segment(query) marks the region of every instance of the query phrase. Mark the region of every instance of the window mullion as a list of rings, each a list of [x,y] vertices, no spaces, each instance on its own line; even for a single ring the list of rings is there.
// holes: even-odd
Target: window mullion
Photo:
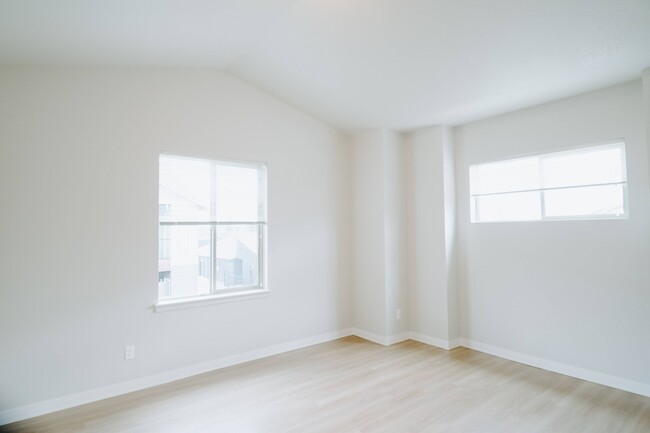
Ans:
[[[545,185],[544,178],[543,161],[543,157],[538,157],[538,167],[540,186],[540,202],[541,220],[547,219],[546,218],[545,195]]]
[[[264,226],[260,224],[257,224],[258,236],[258,272],[257,278],[258,282],[258,286],[262,288],[264,287],[263,274],[264,276],[263,263],[263,250],[264,246],[263,239],[263,234]]]
[[[522,190],[502,191],[493,193],[475,194],[470,197],[486,197],[506,194],[525,193],[530,192],[547,191],[562,190],[567,189],[582,188],[603,186],[616,185],[625,185],[627,182],[607,182],[609,183],[585,184],[580,184],[554,187],[534,189]],[[184,224],[182,223],[175,223],[163,222],[160,224]]]
[[[217,287],[216,280],[217,282],[217,227],[216,223],[217,193],[217,165],[215,161],[211,161],[210,199],[211,203],[210,217],[211,223],[210,227],[211,243],[211,261],[210,266],[211,270],[210,275],[210,293],[216,293]]]
[[[214,222],[210,226],[210,233],[211,239],[210,243],[211,247],[211,252],[210,275],[210,289],[211,293],[216,293],[217,269],[217,226]]]

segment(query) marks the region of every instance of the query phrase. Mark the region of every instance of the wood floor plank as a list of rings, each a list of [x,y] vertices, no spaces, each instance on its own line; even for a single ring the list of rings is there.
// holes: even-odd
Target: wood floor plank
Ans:
[[[650,398],[637,395],[538,369],[463,348],[459,348],[449,352],[412,341],[385,347],[354,337],[347,338],[219,370],[160,386],[12,424],[0,430],[19,433],[124,433],[222,432],[227,433],[362,433],[457,432],[468,433],[515,432],[538,433],[586,432],[593,433],[650,433]]]

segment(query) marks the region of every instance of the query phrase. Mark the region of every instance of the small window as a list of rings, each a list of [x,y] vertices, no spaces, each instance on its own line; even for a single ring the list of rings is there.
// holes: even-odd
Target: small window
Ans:
[[[544,154],[470,166],[471,222],[535,221],[546,220],[627,218],[627,184],[625,158],[625,146],[623,142],[563,152]]]
[[[264,288],[264,244],[266,224],[266,168],[264,164],[201,159],[160,154],[159,165],[159,273],[158,293],[159,301],[163,301],[229,294]]]

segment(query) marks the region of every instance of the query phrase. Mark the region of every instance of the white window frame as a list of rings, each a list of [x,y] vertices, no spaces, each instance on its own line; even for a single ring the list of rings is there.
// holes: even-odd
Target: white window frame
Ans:
[[[470,218],[472,224],[481,224],[523,222],[558,221],[595,220],[618,220],[629,219],[629,205],[627,179],[626,148],[624,139],[599,144],[583,146],[563,151],[536,153],[470,165],[469,169],[470,189]],[[610,148],[617,148],[621,150],[621,159],[622,181],[596,184],[587,184],[544,188],[544,175],[541,168],[545,159],[562,155],[580,154],[589,153],[595,150],[607,149]],[[607,185],[622,185],[623,195],[623,214],[618,214],[547,216],[545,208],[545,191],[600,186]],[[530,158],[535,156],[539,160],[541,188],[535,189],[508,191],[480,194],[472,192],[472,186],[478,184],[476,173],[477,166],[482,166]],[[541,219],[487,221],[480,221],[480,208],[478,204],[478,198],[482,196],[489,196],[524,192],[540,192]]]
[[[264,298],[269,295],[267,276],[267,241],[268,205],[267,201],[268,187],[268,167],[266,163],[255,161],[248,161],[219,158],[214,158],[164,152],[160,152],[158,159],[166,156],[202,160],[210,163],[212,170],[211,183],[216,181],[215,169],[218,165],[245,166],[250,167],[255,166],[264,168],[266,175],[266,179],[262,193],[266,218],[264,220],[250,221],[158,221],[158,227],[192,225],[210,226],[211,246],[211,261],[210,294],[161,299],[157,293],[158,302],[154,306],[154,311],[159,312],[224,303]],[[254,225],[258,227],[258,285],[225,289],[216,289],[216,241],[218,227],[228,225]],[[216,189],[211,187],[211,205],[214,209],[216,205]]]

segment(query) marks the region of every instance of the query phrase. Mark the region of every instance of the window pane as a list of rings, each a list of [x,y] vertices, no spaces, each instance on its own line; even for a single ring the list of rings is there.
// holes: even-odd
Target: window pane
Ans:
[[[217,227],[217,269],[216,278],[217,290],[230,288],[259,286],[259,233],[260,227],[256,225],[227,225]]]
[[[480,222],[514,221],[537,220],[541,220],[541,204],[539,191],[528,192],[504,194],[477,197],[478,212],[477,219]]]
[[[577,153],[573,153],[543,158],[542,163],[545,188],[621,182],[625,180],[622,168],[622,148],[606,148]]]
[[[193,226],[160,226],[159,253],[159,299],[195,296],[210,293],[210,278],[211,248],[210,244],[211,234],[211,229],[209,225],[203,225]]]
[[[552,217],[571,216],[610,215],[624,215],[624,191],[622,185],[608,185],[604,186],[580,187],[574,188],[545,191],[545,208],[546,216]]]
[[[265,210],[264,195],[266,178],[264,167],[246,167],[239,165],[220,165],[217,168],[216,201],[216,211],[217,221],[265,221]]]
[[[475,182],[478,183],[472,189],[472,194],[486,194],[500,192],[520,191],[540,188],[539,163],[538,158],[534,157],[487,164],[477,166]]]
[[[159,221],[210,221],[211,207],[210,189],[211,185],[211,161],[189,158],[161,155],[160,159],[159,190]]]

